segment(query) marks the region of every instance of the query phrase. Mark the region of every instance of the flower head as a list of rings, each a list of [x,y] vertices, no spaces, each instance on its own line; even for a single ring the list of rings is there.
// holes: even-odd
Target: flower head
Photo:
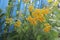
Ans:
[[[26,20],[31,21],[32,21],[33,18],[30,16],[29,15],[27,19],[26,17]]]
[[[31,12],[35,9],[34,8],[31,4],[29,7],[29,11]]]
[[[27,21],[29,21],[32,25],[36,25],[37,23],[36,24],[36,19],[31,17],[30,15],[27,19]]]
[[[41,12],[43,14],[48,14],[49,13],[49,9],[47,7],[46,9],[42,9]]]
[[[45,18],[44,17],[40,17],[39,16],[38,21],[43,22],[45,22]]]
[[[32,16],[36,19],[41,22],[44,22],[45,20],[44,15],[40,12],[43,12],[39,9],[35,9],[33,13],[32,11]],[[44,12],[45,14],[45,9]]]
[[[40,13],[40,9],[35,9],[34,12],[38,14]]]
[[[40,16],[40,12],[41,14],[40,9],[35,9],[33,13],[32,11],[32,16],[35,17]]]
[[[20,27],[21,23],[21,21],[19,20],[17,20],[14,25],[16,27]]]
[[[45,28],[44,29],[43,28],[44,32],[49,32],[51,29],[51,25],[48,23],[44,24]]]

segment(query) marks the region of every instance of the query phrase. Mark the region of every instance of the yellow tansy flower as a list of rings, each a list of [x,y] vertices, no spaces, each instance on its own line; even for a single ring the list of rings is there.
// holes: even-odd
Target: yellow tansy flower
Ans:
[[[36,25],[37,24],[35,20],[33,20],[30,22],[32,25]]]
[[[46,9],[42,9],[41,12],[43,14],[48,14],[49,13],[49,9],[47,7]]]
[[[49,13],[49,9],[47,7],[45,10],[45,14],[48,14]]]
[[[44,24],[45,28],[44,29],[43,28],[44,32],[49,32],[51,29],[51,25],[48,23]]]
[[[26,20],[31,21],[32,21],[32,17],[30,15],[27,19],[26,17]]]
[[[44,14],[45,13],[45,9],[41,9],[41,14]]]
[[[49,25],[47,28],[46,26],[43,30],[45,31],[43,32],[49,32],[51,28]]]
[[[34,13],[36,12],[32,12],[32,16],[35,17],[38,15]]]
[[[40,9],[35,9],[34,12],[38,14],[40,13]]]
[[[44,16],[45,15],[41,14],[41,10],[40,9],[36,9],[33,13],[32,11],[32,15],[33,17],[41,22],[44,22],[45,20]]]
[[[45,18],[44,17],[40,17],[39,16],[38,21],[43,22],[45,22]]]
[[[40,14],[40,12],[41,14],[40,9],[35,9],[33,13],[32,11],[32,16],[35,17],[42,15]]]
[[[26,17],[27,21],[29,21],[32,25],[36,25],[37,24],[35,18],[32,18],[30,15],[27,19]]]
[[[14,25],[16,27],[20,27],[21,23],[20,19],[19,21],[18,19]]]
[[[35,9],[34,8],[31,4],[29,7],[29,11],[31,12]]]

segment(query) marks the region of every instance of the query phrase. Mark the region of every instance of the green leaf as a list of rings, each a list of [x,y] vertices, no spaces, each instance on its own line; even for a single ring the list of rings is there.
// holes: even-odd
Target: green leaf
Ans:
[[[38,35],[37,38],[37,40],[41,40],[40,37],[41,39],[41,35]]]

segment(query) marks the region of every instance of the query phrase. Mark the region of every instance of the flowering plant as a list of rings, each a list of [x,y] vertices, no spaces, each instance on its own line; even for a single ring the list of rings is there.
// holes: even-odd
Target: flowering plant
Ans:
[[[5,35],[3,35],[4,37],[3,37],[4,40],[57,40],[59,32],[57,31],[56,27],[57,28],[57,26],[60,26],[60,22],[58,22],[60,20],[60,16],[59,16],[60,15],[59,13],[60,13],[60,11],[57,6],[59,2],[56,1],[56,2],[54,2],[53,6],[50,5],[50,4],[49,5],[48,7],[44,7],[41,9],[40,8],[36,8],[34,7],[33,3],[30,4],[26,10],[26,7],[25,8],[24,11],[19,10],[19,7],[20,5],[18,4],[19,5],[17,11],[16,11],[16,17],[11,17],[11,15],[10,14],[11,12],[10,12],[13,6],[11,2],[9,4],[7,8],[7,11],[5,15],[7,17],[5,18],[5,24],[4,27],[6,27],[4,28],[4,33],[8,33],[8,35],[5,34]],[[12,25],[13,25],[14,28],[13,28],[13,31],[11,31],[8,33],[9,27]],[[28,5],[29,2],[30,2],[30,0],[23,0],[23,2]],[[49,3],[52,3],[53,1],[52,0],[48,0]],[[26,11],[28,10],[28,12],[27,13],[29,13],[29,15],[26,15]],[[56,13],[58,13],[57,15]],[[21,1],[21,0],[18,0]],[[35,0],[36,1],[36,0]],[[26,6],[26,5],[25,5]],[[1,11],[0,11],[1,12]],[[25,14],[24,13],[25,13]]]

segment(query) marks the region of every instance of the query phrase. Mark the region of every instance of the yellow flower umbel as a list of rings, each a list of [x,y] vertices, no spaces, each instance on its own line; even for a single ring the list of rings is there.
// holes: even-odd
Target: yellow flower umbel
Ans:
[[[32,16],[37,20],[41,22],[44,22],[45,20],[44,15],[40,12],[43,12],[39,9],[35,9],[33,13],[32,11]],[[45,13],[45,12],[44,11],[44,13]]]
[[[40,9],[36,9],[33,11],[37,14],[40,14]]]
[[[45,10],[45,8],[41,10],[41,13],[44,15],[49,13],[49,9],[47,7]]]
[[[16,27],[20,27],[21,23],[21,21],[19,20],[17,20],[14,25]]]
[[[26,17],[26,20],[31,21],[32,21],[32,17],[30,16],[29,15],[27,19]]]
[[[48,8],[45,9],[45,14],[48,14],[50,12]]]
[[[30,15],[26,20],[30,22],[32,25],[36,25],[37,24],[35,18],[32,18]]]
[[[35,25],[37,24],[35,20],[33,19],[34,20],[30,21],[32,25],[36,26]]]
[[[31,12],[35,9],[34,8],[31,4],[29,7],[29,11]]]
[[[13,19],[11,18],[6,18],[6,22],[7,24],[11,23]]]
[[[35,9],[33,13],[32,11],[32,16],[35,17],[40,16],[40,12],[41,14],[40,9]]]
[[[43,28],[44,32],[49,32],[51,29],[51,25],[48,23],[44,24],[45,28],[44,29]]]
[[[41,22],[45,22],[45,18],[43,17],[38,17],[38,19],[37,20]]]

